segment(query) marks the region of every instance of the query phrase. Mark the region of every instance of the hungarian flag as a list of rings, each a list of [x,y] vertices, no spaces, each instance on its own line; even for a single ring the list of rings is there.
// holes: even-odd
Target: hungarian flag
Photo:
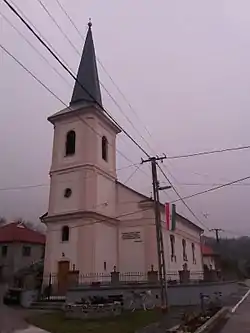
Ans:
[[[176,222],[176,205],[174,204],[167,203],[166,202],[165,207],[166,225],[167,229],[172,231],[175,230]]]

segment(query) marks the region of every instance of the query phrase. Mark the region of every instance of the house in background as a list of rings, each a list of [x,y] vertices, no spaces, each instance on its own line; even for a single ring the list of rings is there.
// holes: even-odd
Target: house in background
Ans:
[[[91,27],[90,23],[78,71],[77,78],[80,84],[76,82],[69,107],[52,115],[48,119],[54,126],[54,137],[51,169],[50,170],[50,191],[48,212],[43,215],[41,219],[47,226],[45,258],[44,267],[44,284],[48,284],[48,280],[51,275],[58,277],[58,288],[62,291],[66,289],[67,277],[72,273],[78,274],[82,277],[86,274],[108,274],[115,269],[121,273],[136,272],[146,273],[152,270],[157,270],[158,265],[154,210],[153,200],[125,185],[117,180],[116,165],[116,139],[121,130],[117,123],[113,122],[105,113],[102,108],[102,100]],[[179,271],[186,270],[197,279],[201,279],[203,269],[200,238],[203,230],[180,214],[176,214],[176,223],[174,231],[166,227],[165,206],[161,204],[161,215],[166,269],[169,281],[179,279]]]
[[[44,257],[45,243],[45,235],[35,231],[28,228],[23,224],[17,223],[15,222],[13,223],[6,224],[0,227],[0,279],[5,279],[11,280],[18,271],[30,265],[35,262],[40,260]]]
[[[203,244],[202,247],[203,262],[204,270],[204,276],[205,280],[209,280],[211,281],[216,280],[221,278],[220,256],[220,255],[213,250],[209,245]]]

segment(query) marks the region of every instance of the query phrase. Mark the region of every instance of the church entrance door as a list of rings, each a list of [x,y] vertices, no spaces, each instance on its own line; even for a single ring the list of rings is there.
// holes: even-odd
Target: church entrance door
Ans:
[[[62,261],[58,262],[58,294],[61,295],[65,295],[67,291],[68,287],[69,269],[70,264],[69,261]]]

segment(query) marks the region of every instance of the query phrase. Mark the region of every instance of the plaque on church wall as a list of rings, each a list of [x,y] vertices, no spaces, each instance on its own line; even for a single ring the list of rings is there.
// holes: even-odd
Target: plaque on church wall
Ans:
[[[122,234],[122,239],[125,240],[140,240],[141,238],[140,232],[125,232],[123,233]]]

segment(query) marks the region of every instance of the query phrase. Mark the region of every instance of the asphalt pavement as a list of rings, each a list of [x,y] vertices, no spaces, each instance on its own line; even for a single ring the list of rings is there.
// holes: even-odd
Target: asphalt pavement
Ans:
[[[0,333],[10,333],[15,331],[16,330],[20,330],[28,328],[29,325],[23,320],[22,316],[22,312],[9,307],[3,304],[3,297],[7,289],[7,285],[0,284]]]
[[[250,333],[250,295],[248,292],[247,296],[242,301],[237,308],[237,303],[236,305],[237,309],[233,309],[233,313],[231,314],[229,319],[221,330],[220,333]]]

